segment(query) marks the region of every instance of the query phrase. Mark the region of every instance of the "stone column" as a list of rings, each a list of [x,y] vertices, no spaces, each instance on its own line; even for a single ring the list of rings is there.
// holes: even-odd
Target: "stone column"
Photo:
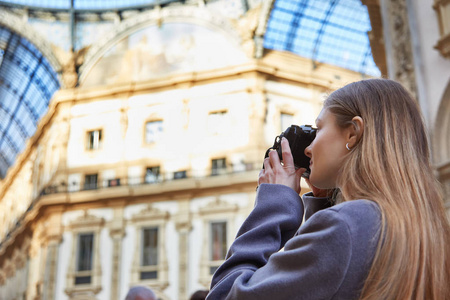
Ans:
[[[59,245],[61,241],[61,236],[50,236],[47,241],[47,251],[45,267],[43,282],[43,299],[55,299],[55,289],[57,277],[57,273],[58,255]]]
[[[59,246],[62,240],[62,225],[61,223],[62,207],[56,207],[46,210],[42,219],[45,220],[44,226],[42,246],[46,249],[46,254],[44,258],[45,264],[43,267],[43,277],[41,278],[42,286],[43,299],[55,299],[55,293],[56,281],[59,279],[64,278],[64,276],[58,276],[57,271],[59,252]]]

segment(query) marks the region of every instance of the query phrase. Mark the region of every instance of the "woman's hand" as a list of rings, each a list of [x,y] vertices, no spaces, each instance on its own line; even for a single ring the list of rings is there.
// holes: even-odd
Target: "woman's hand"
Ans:
[[[266,183],[279,184],[285,185],[291,188],[299,194],[301,190],[300,185],[301,176],[307,169],[301,168],[296,170],[294,164],[292,154],[287,139],[283,137],[281,142],[283,165],[280,161],[277,152],[273,150],[269,152],[269,156],[264,161],[264,169],[262,169],[259,175],[258,184]]]

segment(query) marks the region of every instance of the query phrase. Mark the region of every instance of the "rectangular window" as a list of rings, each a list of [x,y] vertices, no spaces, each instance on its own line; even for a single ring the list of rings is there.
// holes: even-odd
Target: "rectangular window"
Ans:
[[[87,190],[97,189],[97,186],[98,178],[97,174],[90,174],[85,176],[84,189]]]
[[[86,146],[87,150],[95,150],[100,149],[102,141],[102,130],[96,130],[92,131],[89,131],[87,134],[87,141]]]
[[[145,142],[148,144],[154,143],[160,140],[161,140],[163,133],[163,122],[164,121],[161,120],[157,121],[151,121],[146,123],[145,128]]]
[[[151,227],[149,228],[144,228],[142,231],[142,238],[141,261],[141,267],[140,278],[141,280],[152,279],[157,279],[158,251],[158,227]]]
[[[285,113],[281,113],[280,116],[280,121],[281,131],[283,132],[289,127],[293,124],[294,116],[291,114]]]
[[[224,111],[220,111],[214,112],[209,113],[208,119],[207,126],[209,133],[214,135],[223,134],[229,128],[228,113],[225,109]]]
[[[212,262],[221,261],[225,259],[227,251],[227,223],[224,221],[220,222],[212,222],[210,225],[210,234],[211,238],[210,243],[210,258]],[[218,264],[214,264],[210,266],[210,274],[214,273],[218,266]]]
[[[156,167],[148,167],[146,170],[145,179],[145,183],[156,183],[161,181],[160,171],[160,167],[158,166],[154,166]]]
[[[226,158],[222,158],[218,159],[214,159],[212,160],[212,164],[211,175],[217,175],[226,173]]]
[[[187,178],[187,174],[186,170],[182,171],[178,171],[174,173],[174,177],[175,181],[177,179]]]
[[[94,248],[93,250],[94,234],[92,233],[83,233],[78,235],[77,254],[77,258],[76,269],[77,273],[84,272],[92,270],[93,260],[93,254]],[[90,274],[79,275],[75,277],[75,284],[91,284],[91,278]]]

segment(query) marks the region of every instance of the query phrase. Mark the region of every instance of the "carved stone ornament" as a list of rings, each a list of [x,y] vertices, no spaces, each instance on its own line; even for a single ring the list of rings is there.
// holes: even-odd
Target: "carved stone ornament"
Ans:
[[[157,208],[153,207],[150,203],[147,207],[138,213],[134,215],[133,214],[132,221],[135,222],[145,221],[152,220],[163,220],[168,219],[170,215],[168,212],[162,211]]]
[[[99,227],[103,225],[105,221],[103,218],[100,218],[93,215],[90,215],[86,210],[83,215],[76,219],[70,224],[70,228],[74,229],[75,228],[80,228]]]
[[[73,88],[77,86],[78,82],[78,75],[77,71],[79,67],[84,63],[84,57],[88,51],[89,47],[85,47],[75,52],[71,51],[73,50],[65,51],[56,45],[52,45],[53,50],[59,61],[61,65],[62,78],[65,88]]]
[[[259,19],[262,9],[262,5],[258,5],[250,10],[242,17],[238,20],[233,22],[236,26],[241,37],[241,45],[244,51],[248,57],[253,58],[256,53],[256,47],[254,38],[256,30],[258,26]]]
[[[393,71],[394,69],[393,79],[397,80],[403,84],[409,91],[416,100],[417,98],[417,94],[416,79],[413,58],[413,51],[411,41],[411,34],[408,19],[408,14],[405,0],[399,1],[387,1],[389,16],[389,28],[391,44]]]
[[[237,204],[231,204],[223,200],[216,196],[215,200],[209,203],[203,207],[199,210],[200,215],[216,213],[231,212],[237,211],[239,209],[238,208]]]

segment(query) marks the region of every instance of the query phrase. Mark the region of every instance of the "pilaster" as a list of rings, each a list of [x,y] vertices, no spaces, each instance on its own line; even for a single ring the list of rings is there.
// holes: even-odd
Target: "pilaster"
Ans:
[[[123,218],[123,208],[114,208],[114,219],[111,225],[110,230],[110,235],[112,239],[113,243],[112,267],[111,286],[111,300],[119,300],[120,294],[120,281],[121,267],[122,247],[122,241],[125,234]]]
[[[408,89],[415,99],[417,99],[417,93],[416,76],[414,66],[413,48],[411,40],[411,35],[406,0],[380,0],[380,4],[382,19],[386,52],[388,77],[399,82]]]
[[[190,217],[189,200],[185,198],[185,200],[178,200],[179,209],[179,213],[176,218],[176,229],[178,233],[179,239],[179,263],[178,270],[179,268],[178,277],[178,299],[188,299],[188,289],[189,267],[189,234],[192,228]]]

